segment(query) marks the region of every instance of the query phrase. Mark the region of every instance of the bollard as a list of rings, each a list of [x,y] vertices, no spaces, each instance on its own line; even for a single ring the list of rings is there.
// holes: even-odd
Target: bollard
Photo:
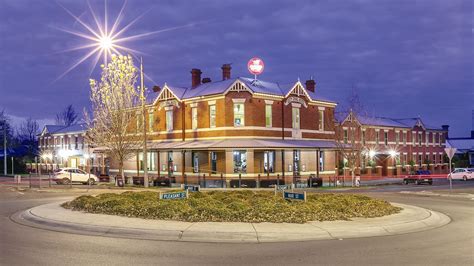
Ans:
[[[241,188],[241,173],[239,173],[239,178],[238,187]]]
[[[260,174],[258,174],[257,179],[256,188],[259,188],[260,186]]]
[[[206,185],[206,174],[203,174],[203,186],[205,189]]]
[[[279,186],[280,176],[281,175],[277,174],[277,186]]]
[[[222,185],[221,183],[222,188],[224,188],[224,182],[223,177],[223,173],[220,174],[221,181]]]

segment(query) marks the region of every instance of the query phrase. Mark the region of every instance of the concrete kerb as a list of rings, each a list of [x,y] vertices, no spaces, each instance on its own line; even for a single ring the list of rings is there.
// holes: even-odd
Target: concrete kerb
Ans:
[[[338,221],[310,222],[303,224],[277,223],[235,223],[201,222],[194,223],[188,222],[153,220],[98,214],[93,214],[68,210],[61,207],[59,202],[38,206],[15,214],[10,218],[15,222],[25,225],[50,230],[78,234],[137,239],[200,242],[243,243],[285,242],[298,241],[323,240],[395,235],[423,231],[439,227],[449,223],[451,219],[444,214],[415,206],[393,203],[391,204],[404,208],[400,213],[378,218],[356,218],[351,221]]]

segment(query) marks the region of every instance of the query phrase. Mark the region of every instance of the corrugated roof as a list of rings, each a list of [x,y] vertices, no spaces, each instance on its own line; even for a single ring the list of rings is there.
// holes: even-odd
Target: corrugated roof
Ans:
[[[371,116],[361,115],[356,115],[357,119],[360,123],[364,125],[381,126],[389,127],[408,128],[412,128],[416,126],[419,120],[426,129],[435,130],[441,130],[443,128],[430,125],[427,125],[422,122],[420,118],[407,118],[399,119],[384,117]],[[348,114],[347,112],[338,112],[334,114],[337,121],[342,122],[347,118]]]
[[[472,151],[474,151],[474,139],[472,138],[460,138],[456,139],[448,139],[447,142],[447,146],[449,147],[453,147],[457,149],[461,152]]]
[[[51,134],[59,134],[75,132],[85,132],[87,128],[87,125],[82,123],[80,124],[75,124],[70,126],[56,125],[45,125],[45,127],[48,133]]]

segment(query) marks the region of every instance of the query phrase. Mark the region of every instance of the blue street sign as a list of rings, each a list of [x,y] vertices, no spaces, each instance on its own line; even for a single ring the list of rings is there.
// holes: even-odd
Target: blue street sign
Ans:
[[[188,197],[188,192],[187,190],[183,192],[174,192],[164,193],[160,193],[160,199],[184,199]]]
[[[184,189],[189,191],[192,192],[199,192],[200,190],[200,185],[184,185]]]
[[[301,193],[285,192],[284,190],[283,195],[284,199],[297,200],[301,200],[306,201],[306,192]]]

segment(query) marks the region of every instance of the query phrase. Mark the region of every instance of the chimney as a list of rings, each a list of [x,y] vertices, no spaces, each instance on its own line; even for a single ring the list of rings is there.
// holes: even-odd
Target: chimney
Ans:
[[[306,83],[306,89],[312,92],[315,92],[315,86],[316,84],[314,80],[313,79],[312,77],[311,79],[307,80]]]
[[[444,131],[446,131],[446,139],[450,138],[449,137],[448,133],[449,131],[448,132],[449,129],[449,125],[443,125],[441,126]]]
[[[196,69],[194,67],[191,71],[192,77],[192,88],[194,88],[200,85],[201,83],[201,75],[202,73],[200,69]]]
[[[226,80],[231,78],[231,64],[223,64],[221,68],[222,70],[223,81],[224,80]]]
[[[203,85],[205,83],[210,83],[211,82],[211,78],[207,77],[205,78],[203,78],[202,81]]]

